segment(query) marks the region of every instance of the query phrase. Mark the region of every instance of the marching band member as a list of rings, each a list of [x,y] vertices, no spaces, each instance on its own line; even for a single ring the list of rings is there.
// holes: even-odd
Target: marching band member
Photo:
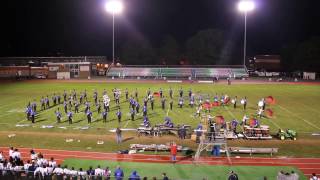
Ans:
[[[90,110],[90,108],[89,108],[86,114],[88,122],[88,124],[91,124],[92,118],[92,112]]]
[[[55,112],[57,120],[57,123],[60,123],[61,122],[61,118],[62,116],[59,110],[59,107],[56,112]]]
[[[72,119],[73,115],[71,111],[69,111],[67,115],[69,124],[72,124]]]
[[[247,98],[245,96],[242,100],[241,98],[241,103],[243,106],[243,110],[246,110],[247,102]]]
[[[236,109],[237,100],[237,96],[235,96],[235,98],[231,100],[231,102],[233,105],[234,109]]]
[[[102,112],[103,122],[106,123],[107,119],[107,111],[105,110]]]

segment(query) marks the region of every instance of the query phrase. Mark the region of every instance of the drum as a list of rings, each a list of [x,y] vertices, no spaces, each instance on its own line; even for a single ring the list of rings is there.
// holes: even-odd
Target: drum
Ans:
[[[251,128],[247,125],[244,125],[244,130],[249,129],[247,128]]]
[[[260,128],[254,128],[253,131],[254,131],[254,135],[257,137],[258,137],[262,136],[262,132]]]
[[[269,136],[269,129],[261,129],[262,136],[266,137]]]
[[[253,128],[247,127],[245,131],[245,134],[248,136],[253,136]]]

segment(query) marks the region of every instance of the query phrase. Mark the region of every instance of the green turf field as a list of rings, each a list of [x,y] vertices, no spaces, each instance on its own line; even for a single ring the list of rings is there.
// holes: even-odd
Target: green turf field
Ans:
[[[173,111],[168,110],[168,100],[166,106],[166,110],[161,110],[160,98],[155,98],[155,109],[153,112],[149,106],[148,110],[148,115],[152,125],[162,123],[165,116],[170,116],[175,124],[188,124],[195,128],[199,122],[199,118],[195,117],[196,108],[191,108],[186,105],[181,109],[177,106],[178,92],[181,86],[184,91],[185,104],[188,104],[188,90],[191,89],[197,95],[201,94],[205,98],[208,94],[213,102],[213,97],[216,93],[220,96],[223,92],[231,97],[238,96],[238,108],[234,110],[232,106],[220,107],[214,108],[210,115],[223,115],[228,122],[234,118],[241,120],[244,114],[252,115],[256,114],[258,100],[267,96],[273,96],[276,100],[276,104],[266,107],[273,110],[274,114],[273,118],[264,118],[260,120],[260,124],[270,125],[271,133],[276,133],[279,128],[285,129],[289,128],[297,131],[299,136],[297,141],[288,141],[284,142],[276,140],[263,142],[253,141],[233,141],[230,145],[266,147],[280,147],[279,155],[298,156],[320,156],[319,137],[310,136],[314,132],[320,132],[320,122],[319,124],[320,113],[319,109],[320,103],[320,86],[302,85],[233,85],[229,86],[225,85],[201,84],[158,84],[136,83],[68,83],[64,82],[56,83],[45,81],[38,81],[36,82],[2,83],[0,86],[0,139],[3,145],[15,145],[63,149],[71,149],[84,150],[89,147],[96,151],[113,151],[120,148],[126,148],[129,144],[138,142],[153,143],[164,143],[169,141],[173,137],[151,138],[136,138],[134,133],[129,133],[125,136],[134,138],[119,146],[114,143],[113,134],[106,131],[112,129],[118,126],[125,128],[137,128],[142,121],[142,114],[136,116],[136,121],[130,121],[128,103],[124,100],[124,89],[127,88],[131,94],[137,87],[139,94],[139,100],[142,110],[143,99],[149,87],[153,91],[158,91],[160,87],[164,90],[164,94],[169,100],[168,90],[170,86],[174,91],[174,106]],[[87,90],[93,113],[94,122],[90,126],[90,130],[79,130],[79,127],[88,126],[86,118],[83,112],[74,115],[74,124],[70,125],[66,120],[66,116],[63,112],[62,124],[56,124],[56,120],[54,112],[58,106],[39,112],[35,124],[29,127],[16,127],[16,124],[31,124],[26,119],[24,111],[27,103],[36,100],[39,110],[40,108],[39,100],[43,96],[49,95],[50,101],[53,93],[62,95],[64,89],[68,92],[74,89],[79,93],[85,89]],[[101,115],[97,113],[92,101],[93,92],[96,88],[101,99],[103,90],[106,89],[112,100],[114,98],[110,90],[114,88],[122,89],[121,106],[123,116],[121,124],[118,124],[116,117],[116,112],[113,101],[111,103],[111,111],[108,116],[108,121],[105,125],[101,119]],[[243,111],[239,102],[243,96],[247,96],[248,102],[247,111]],[[110,146],[106,147],[96,145],[95,142],[100,139],[110,142]],[[64,139],[69,137],[81,140],[79,143],[66,143]],[[193,147],[197,147],[194,143],[187,140],[180,143]],[[56,128],[48,129],[39,128],[43,125],[52,125]],[[13,138],[6,137],[11,133],[15,133],[17,136]],[[56,127],[63,126],[68,129],[61,129]],[[79,111],[83,111],[84,107],[82,104]],[[59,105],[61,111],[63,111],[63,105]],[[33,138],[25,138],[27,136]]]
[[[200,179],[206,178],[212,180],[212,179],[223,180],[228,178],[228,174],[231,170],[235,171],[239,175],[239,179],[250,180],[262,180],[265,175],[269,179],[276,179],[277,173],[281,170],[288,172],[294,171],[299,173],[300,179],[303,180],[307,178],[298,170],[296,168],[283,166],[279,167],[280,166],[231,166],[233,167],[225,166],[219,166],[197,165],[164,164],[142,163],[124,162],[102,161],[98,161],[75,159],[67,159],[64,163],[64,165],[68,165],[69,168],[74,167],[77,169],[81,167],[87,170],[91,165],[94,169],[99,165],[103,168],[109,167],[113,173],[118,164],[123,168],[125,176],[129,176],[133,170],[136,170],[141,177],[148,177],[149,180],[152,177],[157,177],[157,179],[161,179],[161,174],[165,171],[170,179],[191,180]]]

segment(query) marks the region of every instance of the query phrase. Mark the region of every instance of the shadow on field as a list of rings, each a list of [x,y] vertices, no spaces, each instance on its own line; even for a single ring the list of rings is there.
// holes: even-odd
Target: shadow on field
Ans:
[[[82,122],[80,121],[84,121],[84,119],[80,119],[76,121],[71,122],[73,123],[71,124],[76,124]],[[68,123],[68,120],[67,121]]]
[[[46,119],[36,119],[35,122],[36,123],[42,122],[48,120]]]
[[[126,142],[127,141],[135,139],[133,138],[135,137],[131,137],[123,139],[122,143],[123,142]]]

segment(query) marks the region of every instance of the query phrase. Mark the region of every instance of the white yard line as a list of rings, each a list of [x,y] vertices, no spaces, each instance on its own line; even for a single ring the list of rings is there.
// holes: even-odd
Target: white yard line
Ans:
[[[129,120],[129,122],[128,120],[124,126],[125,129],[131,120]]]
[[[307,120],[303,118],[302,118],[299,116],[295,114],[291,111],[284,107],[280,105],[278,105],[279,107],[287,112],[292,115],[301,120],[302,120],[311,126],[319,130],[320,130],[320,127],[319,127]]]
[[[227,106],[224,106],[224,110],[225,108],[228,112],[230,116],[231,115],[234,119],[237,119],[233,113],[231,112]]]

